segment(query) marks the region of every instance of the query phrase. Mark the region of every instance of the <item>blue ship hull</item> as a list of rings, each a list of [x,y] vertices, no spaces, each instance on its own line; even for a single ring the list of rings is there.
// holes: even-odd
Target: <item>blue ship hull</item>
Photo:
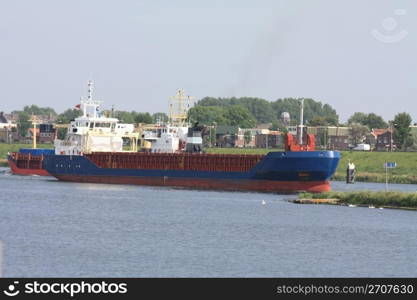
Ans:
[[[340,153],[335,151],[301,151],[299,152],[270,152],[248,171],[241,172],[229,171],[186,170],[172,169],[153,169],[106,167],[99,166],[87,156],[49,155],[45,157],[44,166],[48,173],[61,180],[67,181],[150,185],[188,187],[189,188],[201,188],[231,190],[246,190],[270,192],[295,192],[299,191],[322,192],[330,189],[329,180],[336,170],[340,157]]]

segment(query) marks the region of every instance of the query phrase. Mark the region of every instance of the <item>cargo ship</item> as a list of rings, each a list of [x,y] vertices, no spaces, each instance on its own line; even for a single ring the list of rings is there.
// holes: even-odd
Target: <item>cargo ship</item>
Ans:
[[[269,152],[266,156],[256,155],[234,155],[187,153],[93,153],[80,156],[62,155],[45,156],[44,166],[48,172],[60,180],[65,181],[97,183],[149,185],[158,186],[168,186],[192,188],[289,193],[298,191],[319,192],[330,191],[330,185],[329,180],[335,171],[341,154],[334,151],[287,151],[283,152]]]
[[[51,155],[55,154],[54,149],[41,149],[21,148],[18,152],[14,152],[8,153],[8,163],[11,170],[12,174],[19,175],[30,175],[47,176],[51,176],[43,167],[43,160],[46,155]]]
[[[302,191],[315,192],[322,192],[330,190],[329,180],[336,170],[340,157],[339,151],[315,151],[315,140],[313,135],[303,134],[302,109],[301,110],[301,122],[296,140],[292,134],[285,134],[285,151],[277,152],[270,152],[266,155],[203,154],[201,131],[186,126],[186,105],[179,103],[180,112],[174,114],[170,113],[169,123],[163,126],[148,152],[138,152],[104,151],[111,141],[103,141],[103,151],[90,151],[85,147],[82,153],[79,147],[86,143],[85,137],[81,136],[76,139],[70,134],[65,142],[57,142],[55,146],[56,155],[46,155],[43,164],[48,173],[62,181],[117,184],[131,184],[206,189],[287,193]],[[75,124],[74,133],[82,132],[85,127],[97,127],[97,121],[93,118]],[[183,91],[179,90],[175,99],[182,102],[184,98]],[[172,102],[169,107],[176,106]],[[91,101],[89,105],[95,105]]]

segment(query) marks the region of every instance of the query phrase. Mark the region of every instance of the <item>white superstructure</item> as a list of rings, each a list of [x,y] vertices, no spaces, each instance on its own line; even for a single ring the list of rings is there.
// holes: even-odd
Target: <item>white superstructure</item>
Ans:
[[[185,150],[185,145],[187,141],[188,127],[182,127],[166,125],[160,129],[160,137],[153,141],[151,148],[151,152],[162,153],[173,153]]]
[[[133,124],[121,124],[118,119],[104,116],[100,113],[99,108],[101,101],[94,100],[92,96],[92,91],[93,85],[92,81],[88,81],[88,96],[86,100],[82,99],[79,108],[84,114],[71,122],[68,128],[67,134],[65,140],[55,140],[55,153],[59,155],[82,155],[83,153],[100,152],[119,152],[123,151],[123,138],[128,138],[133,146],[131,151],[137,151],[136,145],[137,145],[138,134],[133,132],[134,128]]]
[[[185,91],[182,89],[178,89],[176,95],[170,98],[169,107],[169,120],[167,124],[158,123],[156,128],[153,130],[143,131],[143,138],[151,143],[150,151],[156,153],[169,153],[182,152],[186,150],[186,143],[197,143],[202,144],[202,140],[201,137],[188,136],[190,124],[187,121],[188,115],[188,111],[192,104],[194,97],[186,95]]]

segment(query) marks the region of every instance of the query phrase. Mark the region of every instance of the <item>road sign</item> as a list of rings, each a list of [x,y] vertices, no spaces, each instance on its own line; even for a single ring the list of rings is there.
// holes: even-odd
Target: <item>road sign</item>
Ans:
[[[397,167],[397,163],[395,162],[386,162],[385,164],[384,162],[384,166],[386,175],[386,183],[385,190],[388,191],[388,169],[396,168]]]
[[[387,162],[385,163],[384,164],[384,168],[395,168],[397,167],[397,163],[395,162]]]

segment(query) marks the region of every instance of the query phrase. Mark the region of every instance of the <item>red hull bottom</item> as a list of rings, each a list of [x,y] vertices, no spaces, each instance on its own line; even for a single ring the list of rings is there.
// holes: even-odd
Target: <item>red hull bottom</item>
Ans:
[[[47,176],[51,176],[45,169],[41,169],[21,168],[17,167],[13,160],[12,162],[9,158],[8,163],[11,170],[12,174],[19,175],[32,175]]]
[[[280,193],[292,193],[302,191],[316,193],[325,192],[330,190],[330,185],[329,181],[281,181],[259,180],[247,180],[243,179],[239,180],[231,179],[209,179],[187,178],[136,177],[126,176],[119,176],[115,177],[107,176],[85,176],[63,175],[55,175],[59,180],[66,181],[88,183],[128,184],[156,186],[165,186],[180,187],[196,189],[210,189],[236,191],[250,191]]]

